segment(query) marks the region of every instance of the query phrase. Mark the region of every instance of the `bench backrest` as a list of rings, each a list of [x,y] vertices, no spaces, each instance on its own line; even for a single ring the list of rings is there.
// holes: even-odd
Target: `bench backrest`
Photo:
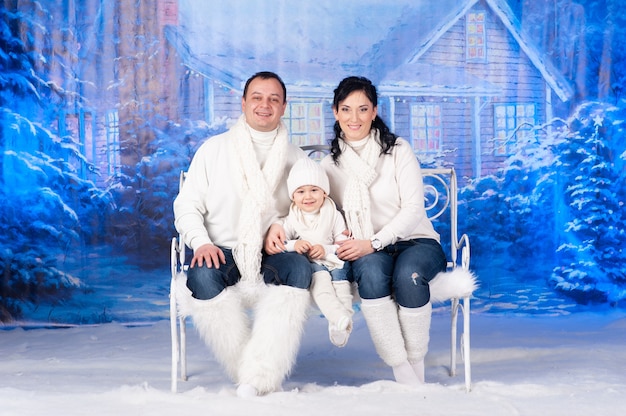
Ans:
[[[421,168],[424,183],[425,205],[427,214],[431,220],[447,224],[445,228],[449,228],[450,259],[448,267],[451,268],[457,265],[458,255],[458,250],[467,236],[463,235],[460,241],[458,235],[458,221],[457,178],[454,168]],[[330,152],[330,146],[324,145],[306,145],[300,147],[306,152],[308,156],[318,161]],[[469,267],[469,257],[465,261]],[[443,246],[447,246],[446,242],[442,241]]]
[[[460,265],[469,270],[469,238],[464,233],[459,239],[458,232],[458,221],[457,178],[454,168],[421,168],[424,183],[425,207],[431,221],[447,224],[449,228],[449,241],[442,241],[443,247],[449,246],[449,256],[448,269]],[[318,161],[330,152],[330,147],[326,145],[306,145],[300,147],[306,152],[308,156]],[[179,182],[179,190],[181,189],[187,172],[181,171]],[[459,257],[459,250],[463,247],[460,258]],[[184,263],[184,256],[182,262]]]

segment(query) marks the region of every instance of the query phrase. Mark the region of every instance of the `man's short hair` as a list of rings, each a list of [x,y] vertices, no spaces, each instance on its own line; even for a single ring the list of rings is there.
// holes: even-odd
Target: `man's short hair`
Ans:
[[[269,71],[262,71],[254,74],[246,81],[245,86],[243,92],[243,98],[245,99],[248,89],[249,85],[253,80],[257,78],[266,79],[276,79],[280,84],[283,90],[283,102],[286,102],[286,98],[287,94],[286,87],[283,81],[276,73]]]

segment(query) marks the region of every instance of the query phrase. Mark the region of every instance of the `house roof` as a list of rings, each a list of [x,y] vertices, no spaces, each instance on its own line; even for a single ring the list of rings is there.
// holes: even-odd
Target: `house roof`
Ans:
[[[447,67],[445,71],[420,62],[420,57],[479,0],[436,0],[395,0],[391,2],[376,0],[342,1],[340,8],[336,0],[297,1],[235,0],[228,2],[206,2],[202,0],[179,0],[180,26],[167,28],[166,36],[176,47],[187,66],[236,90],[241,90],[244,82],[251,74],[260,70],[271,70],[279,73],[287,85],[290,94],[329,97],[338,81],[347,75],[363,75],[373,80],[382,95],[474,95],[487,96],[500,94],[499,88],[456,67]],[[499,18],[555,92],[565,102],[572,94],[571,87],[519,30],[520,25],[504,0],[484,0]]]
[[[531,40],[529,36],[521,30],[521,25],[506,2],[502,0],[485,0],[492,10],[497,15],[524,52],[542,75],[548,84],[564,103],[574,95],[574,91],[571,85],[553,64],[546,53],[539,50]]]
[[[552,89],[563,102],[567,101],[573,96],[574,92],[570,84],[565,78],[554,66],[546,54],[541,52],[527,34],[521,30],[521,24],[507,3],[503,0],[483,0],[504,25],[515,40]],[[451,9],[450,13],[438,26],[434,26],[431,32],[419,39],[414,44],[418,46],[409,56],[408,62],[417,62],[422,55],[452,26],[468,12],[479,0],[467,0],[462,2],[455,8]],[[414,20],[417,15],[413,15]]]

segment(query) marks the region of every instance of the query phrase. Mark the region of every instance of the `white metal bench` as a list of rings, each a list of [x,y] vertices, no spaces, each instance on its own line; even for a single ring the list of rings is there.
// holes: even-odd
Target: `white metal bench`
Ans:
[[[465,233],[459,237],[457,225],[458,218],[457,183],[456,174],[454,168],[442,168],[438,169],[422,169],[426,199],[426,209],[431,220],[441,219],[445,214],[448,218],[450,229],[448,261],[447,271],[438,275],[430,282],[431,302],[435,304],[449,301],[451,309],[451,329],[450,376],[456,376],[457,344],[460,344],[460,351],[464,366],[465,388],[468,393],[471,389],[470,328],[470,299],[477,286],[476,278],[469,269],[470,259],[470,249],[469,238]],[[171,363],[171,392],[177,392],[178,371],[180,366],[180,378],[187,381],[186,342],[186,316],[181,311],[180,304],[185,301],[180,297],[189,296],[188,291],[182,289],[186,280],[185,247],[180,235],[172,238],[171,247],[170,315],[172,352]],[[301,147],[309,156],[318,160],[320,155],[328,153],[328,147],[319,145]],[[461,310],[463,318],[460,338],[457,342],[458,332],[458,314]],[[185,172],[181,172],[179,186],[183,184]]]

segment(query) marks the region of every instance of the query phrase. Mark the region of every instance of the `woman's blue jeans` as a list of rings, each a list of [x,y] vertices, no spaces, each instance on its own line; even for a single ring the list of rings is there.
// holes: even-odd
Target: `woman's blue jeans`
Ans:
[[[190,267],[187,273],[187,286],[191,291],[194,298],[205,300],[213,298],[223,291],[226,287],[234,285],[242,278],[235,263],[231,249],[220,247],[224,253],[226,260],[226,264],[221,264],[219,268],[209,267],[205,264],[201,267]],[[306,257],[294,252],[286,252],[270,256],[264,254],[261,266],[261,273],[266,284],[285,285],[297,288],[309,289],[311,281],[311,269],[309,261]]]
[[[380,251],[372,253],[352,262],[352,273],[358,285],[359,294],[362,299],[375,299],[391,295],[399,305],[410,308],[422,307],[430,301],[429,281],[433,279],[437,273],[446,270],[447,262],[442,247],[435,239],[416,239],[407,241],[401,241],[386,247]]]

